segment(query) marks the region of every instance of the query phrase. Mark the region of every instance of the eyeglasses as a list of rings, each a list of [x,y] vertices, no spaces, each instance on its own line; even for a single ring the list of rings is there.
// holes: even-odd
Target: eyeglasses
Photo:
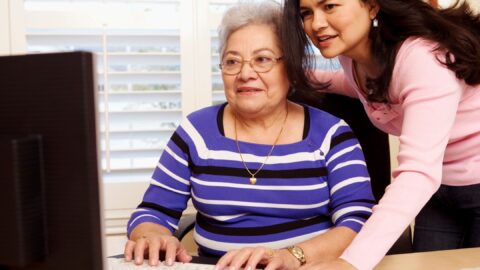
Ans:
[[[267,55],[256,55],[248,60],[244,60],[241,56],[227,55],[222,60],[219,66],[223,73],[227,75],[236,75],[240,73],[245,63],[249,63],[250,67],[257,73],[264,73],[269,72],[278,61],[282,59],[282,56],[277,58],[273,56]]]

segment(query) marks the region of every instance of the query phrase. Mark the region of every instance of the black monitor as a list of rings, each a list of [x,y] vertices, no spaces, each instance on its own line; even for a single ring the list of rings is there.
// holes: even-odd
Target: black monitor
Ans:
[[[97,123],[96,86],[93,54],[86,52],[72,52],[0,57],[0,269],[45,270],[101,270],[103,266],[99,170],[97,138]]]

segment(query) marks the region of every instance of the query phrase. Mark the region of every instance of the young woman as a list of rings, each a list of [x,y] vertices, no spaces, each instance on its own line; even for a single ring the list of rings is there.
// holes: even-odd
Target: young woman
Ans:
[[[398,157],[399,166],[393,173],[393,180],[368,221],[340,258],[333,263],[325,264],[318,263],[310,266],[316,269],[372,269],[380,260],[403,231],[415,219],[414,250],[421,251],[480,246],[480,18],[472,13],[466,3],[442,10],[438,10],[419,0],[286,0],[284,10],[284,57],[290,81],[296,89],[330,91],[358,98],[362,103],[372,122],[381,129],[400,138],[400,144]],[[338,57],[343,68],[341,72],[334,73],[315,71],[309,48],[309,40],[327,58]]]

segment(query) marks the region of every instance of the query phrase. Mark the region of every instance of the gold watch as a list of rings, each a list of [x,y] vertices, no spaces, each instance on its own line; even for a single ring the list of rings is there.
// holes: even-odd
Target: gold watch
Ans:
[[[304,265],[306,262],[306,260],[305,255],[303,249],[298,246],[292,245],[294,246],[291,246],[287,247],[287,249],[300,263],[300,265]]]

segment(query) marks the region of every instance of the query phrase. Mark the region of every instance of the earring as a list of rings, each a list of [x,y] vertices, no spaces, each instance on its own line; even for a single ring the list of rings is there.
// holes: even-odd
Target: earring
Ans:
[[[378,20],[377,18],[376,18],[374,18],[372,22],[374,28],[378,27],[378,23],[379,25]]]

